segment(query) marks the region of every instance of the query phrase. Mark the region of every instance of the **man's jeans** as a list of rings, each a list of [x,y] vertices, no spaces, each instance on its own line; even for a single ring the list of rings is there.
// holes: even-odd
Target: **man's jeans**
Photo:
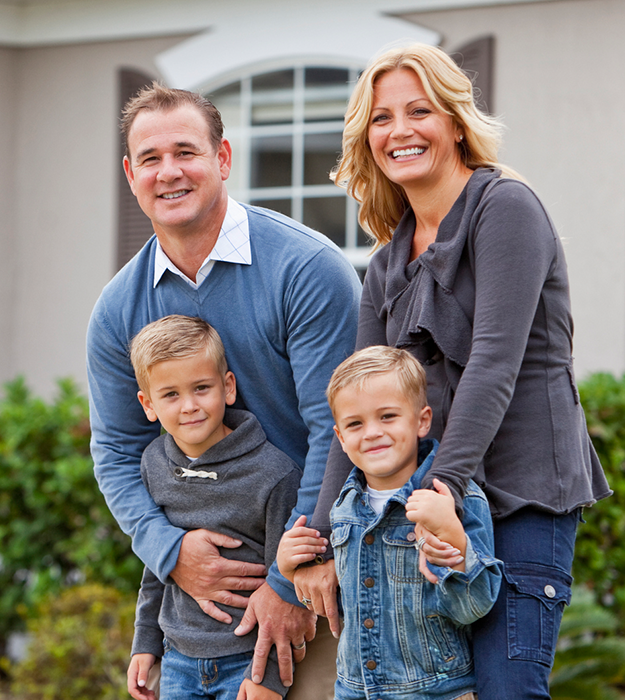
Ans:
[[[237,695],[253,653],[249,652],[212,659],[196,659],[180,654],[165,639],[161,670],[160,695],[161,700],[236,700]]]
[[[504,576],[499,596],[491,612],[472,625],[478,700],[549,700],[548,679],[553,660],[564,605],[570,602],[572,578],[570,574],[573,559],[576,531],[581,515],[581,508],[567,515],[556,515],[529,508],[525,508],[494,524],[495,555],[504,562]]]

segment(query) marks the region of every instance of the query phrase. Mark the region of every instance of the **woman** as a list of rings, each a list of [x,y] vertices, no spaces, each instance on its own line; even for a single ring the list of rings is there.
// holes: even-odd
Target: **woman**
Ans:
[[[474,627],[474,647],[479,699],[549,698],[548,680],[563,607],[570,599],[571,569],[576,529],[582,508],[611,493],[587,434],[572,371],[572,325],[566,267],[560,240],[539,199],[515,173],[497,164],[500,124],[475,108],[471,83],[446,54],[431,46],[415,45],[385,52],[362,74],[347,109],[342,158],[334,177],[361,205],[360,222],[374,237],[379,249],[370,264],[363,291],[357,348],[383,343],[408,349],[425,365],[434,423],[430,436],[442,442],[426,485],[436,477],[449,485],[459,506],[469,478],[475,479],[488,495],[495,526],[496,555],[505,562],[505,581],[493,611]],[[331,461],[313,525],[319,529],[319,512],[327,512],[345,473]],[[431,536],[423,551],[432,562],[442,561]],[[297,581],[299,590],[314,599],[304,574]]]

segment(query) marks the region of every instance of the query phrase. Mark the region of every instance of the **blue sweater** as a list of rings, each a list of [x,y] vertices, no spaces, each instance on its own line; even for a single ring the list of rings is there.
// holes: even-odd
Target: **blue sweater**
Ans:
[[[167,270],[155,288],[153,284],[155,237],[107,284],[91,316],[87,339],[87,366],[89,382],[92,447],[96,478],[112,512],[123,530],[132,537],[135,552],[163,583],[175,565],[185,530],[172,526],[145,489],[139,472],[142,452],[160,433],[160,425],[149,423],[136,397],[138,389],[129,358],[129,342],[146,324],[172,313],[203,317],[217,329],[224,343],[229,365],[237,378],[238,397],[235,406],[255,413],[270,441],[305,469],[290,524],[301,514],[312,515],[323,475],[333,423],[324,392],[334,367],[353,351],[360,294],[359,278],[336,246],[325,237],[281,215],[254,207],[248,209],[252,265],[218,262],[197,291]],[[297,603],[292,585],[280,576],[274,564],[267,580],[286,601]]]

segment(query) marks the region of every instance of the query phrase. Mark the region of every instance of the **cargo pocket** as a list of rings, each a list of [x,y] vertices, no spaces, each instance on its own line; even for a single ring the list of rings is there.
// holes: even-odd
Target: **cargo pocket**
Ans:
[[[572,577],[562,570],[553,567],[527,563],[505,564],[504,575],[507,587],[508,658],[536,661],[551,667],[564,606],[570,604]]]

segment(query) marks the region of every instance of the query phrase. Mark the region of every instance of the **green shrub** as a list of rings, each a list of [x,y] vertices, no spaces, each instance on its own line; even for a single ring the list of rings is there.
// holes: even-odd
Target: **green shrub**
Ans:
[[[580,394],[585,411],[590,435],[605,471],[614,495],[584,511],[585,524],[580,525],[573,571],[577,583],[584,583],[594,589],[596,600],[606,606],[613,608],[620,618],[621,628],[625,627],[625,512],[625,377],[618,379],[608,373],[596,373],[580,384]]]
[[[594,595],[587,588],[575,587],[573,591],[572,604],[564,612],[554,664],[550,679],[550,694],[553,700],[625,700],[625,638],[614,635],[620,623],[614,613],[598,605],[594,600]]]
[[[13,680],[12,691],[20,700],[118,700],[127,696],[126,674],[133,633],[135,596],[121,593],[114,589],[95,584],[65,589],[58,599],[50,598],[37,607],[37,616],[28,622],[28,631],[32,635],[27,657],[10,669]]]
[[[46,594],[60,591],[63,587],[85,581],[94,581],[113,586],[123,591],[136,591],[139,584],[142,566],[131,550],[130,539],[121,532],[109,511],[95,481],[89,450],[90,437],[87,402],[70,380],[60,380],[58,394],[51,404],[32,396],[22,378],[5,385],[5,394],[0,403],[0,652],[8,634],[23,627],[23,619]]]

